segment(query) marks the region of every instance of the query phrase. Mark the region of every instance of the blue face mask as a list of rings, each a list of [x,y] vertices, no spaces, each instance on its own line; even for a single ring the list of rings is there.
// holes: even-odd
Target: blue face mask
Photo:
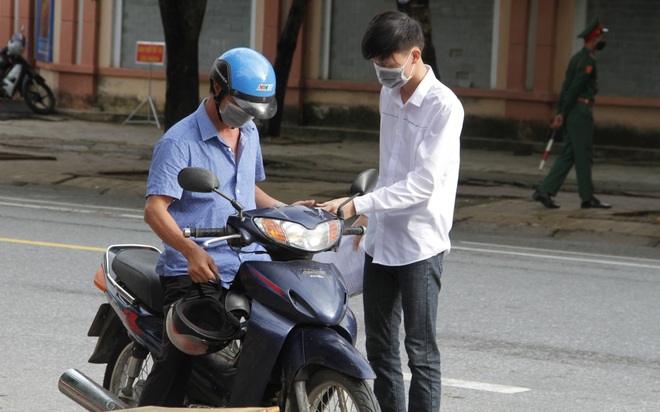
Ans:
[[[401,68],[389,68],[378,66],[374,61],[374,65],[379,82],[384,86],[391,89],[401,87],[407,83],[413,75],[414,67],[411,70],[410,74],[407,78],[404,73],[404,69],[410,58],[412,54],[412,50]]]

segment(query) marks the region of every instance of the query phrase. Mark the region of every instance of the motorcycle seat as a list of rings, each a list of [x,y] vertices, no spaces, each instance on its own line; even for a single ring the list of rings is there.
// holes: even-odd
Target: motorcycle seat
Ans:
[[[131,292],[148,307],[158,313],[163,313],[163,293],[160,282],[160,277],[155,271],[156,264],[160,253],[155,250],[136,248],[122,250],[116,254],[112,262],[112,269],[118,278],[126,287]]]

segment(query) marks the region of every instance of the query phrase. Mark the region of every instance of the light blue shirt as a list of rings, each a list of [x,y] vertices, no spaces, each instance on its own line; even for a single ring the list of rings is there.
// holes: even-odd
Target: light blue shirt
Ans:
[[[220,136],[205,110],[205,100],[195,112],[183,119],[168,130],[156,144],[148,177],[146,195],[164,195],[174,198],[168,210],[180,228],[211,228],[224,227],[228,216],[237,213],[230,203],[216,193],[196,193],[185,191],[179,186],[177,178],[179,171],[187,167],[200,167],[210,170],[219,178],[220,184],[219,190],[238,201],[247,210],[256,208],[255,197],[255,183],[265,179],[265,175],[257,127],[252,121],[242,128],[238,144],[238,158]],[[223,242],[207,250],[214,260],[219,269],[222,281],[225,286],[232,281],[241,263],[246,260],[269,260],[266,254],[244,253],[262,249],[255,245],[242,249],[242,253],[232,249]],[[187,261],[182,254],[164,243],[164,251],[158,260],[156,271],[160,276],[178,276],[187,274]],[[193,239],[199,244],[207,239]]]

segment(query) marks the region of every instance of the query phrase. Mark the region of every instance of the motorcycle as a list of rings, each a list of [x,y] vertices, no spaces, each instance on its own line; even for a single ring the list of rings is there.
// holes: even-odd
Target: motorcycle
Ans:
[[[0,99],[6,100],[10,100],[18,93],[23,97],[27,106],[34,112],[38,114],[49,114],[53,112],[55,107],[55,97],[52,91],[44,80],[22,55],[24,50],[25,40],[21,30],[13,35],[7,47],[9,49],[4,57],[8,60],[9,65],[7,66],[2,74],[2,83],[0,89]]]
[[[231,247],[240,248],[256,242],[270,255],[272,261],[247,261],[242,264],[224,300],[225,310],[240,321],[240,334],[226,346],[215,353],[194,357],[193,373],[188,386],[186,406],[197,407],[237,407],[272,406],[284,411],[380,411],[369,382],[375,375],[367,360],[355,347],[358,323],[348,304],[348,295],[344,280],[335,265],[313,261],[314,254],[336,249],[344,235],[362,235],[367,228],[344,226],[343,219],[320,209],[298,206],[244,210],[240,204],[218,190],[218,178],[206,169],[186,168],[179,173],[179,184],[186,190],[196,192],[215,192],[231,202],[238,213],[229,217],[225,228],[184,228],[184,236],[206,238],[204,248],[226,241]],[[102,387],[74,368],[65,372],[59,380],[60,391],[89,410],[111,410],[136,406],[153,359],[160,354],[162,330],[164,321],[162,289],[155,268],[160,251],[154,247],[139,245],[117,245],[108,247],[94,281],[95,285],[105,293],[108,301],[100,306],[87,335],[98,337],[97,345],[88,362],[107,364]],[[371,169],[360,174],[351,187],[351,198],[373,190],[378,171]]]

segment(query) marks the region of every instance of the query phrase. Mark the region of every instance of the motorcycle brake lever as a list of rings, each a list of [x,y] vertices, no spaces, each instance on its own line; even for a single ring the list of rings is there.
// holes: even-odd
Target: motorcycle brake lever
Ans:
[[[231,239],[238,239],[242,237],[241,233],[237,233],[231,235],[210,239],[202,243],[203,248],[207,248],[212,244]]]

